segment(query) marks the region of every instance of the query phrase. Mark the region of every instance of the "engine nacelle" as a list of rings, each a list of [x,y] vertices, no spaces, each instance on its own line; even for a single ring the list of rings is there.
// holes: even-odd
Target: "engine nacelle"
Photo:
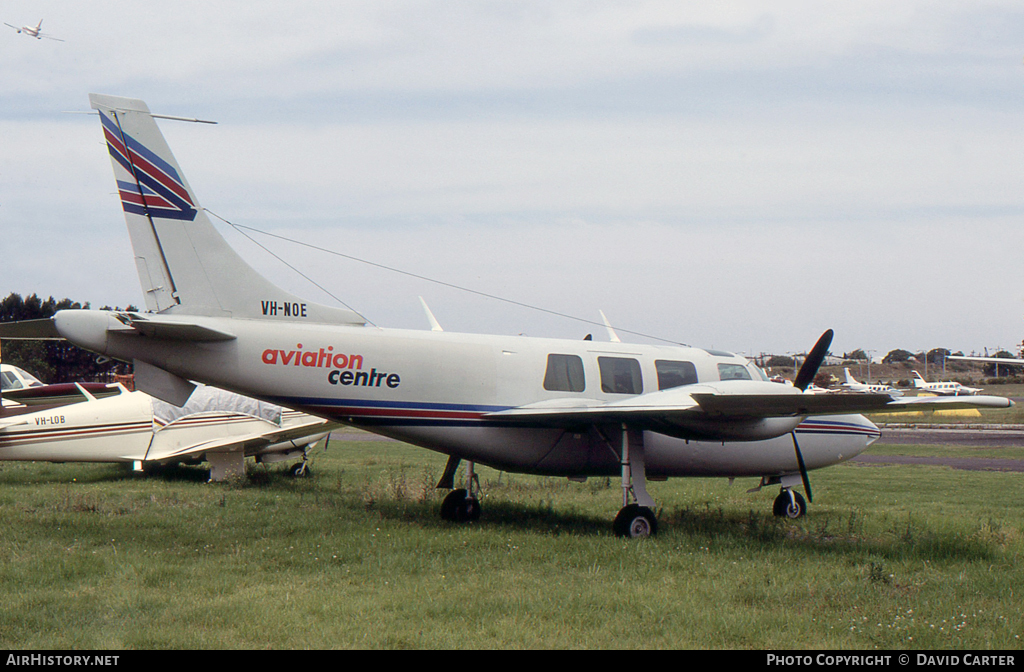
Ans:
[[[675,438],[708,441],[755,441],[771,439],[793,432],[803,420],[803,416],[783,417],[742,419],[732,418],[694,418],[665,424],[652,430]]]

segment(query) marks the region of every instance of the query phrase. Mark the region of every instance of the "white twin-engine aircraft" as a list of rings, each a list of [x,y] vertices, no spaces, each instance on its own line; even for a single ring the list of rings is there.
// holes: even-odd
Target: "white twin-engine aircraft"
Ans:
[[[143,101],[93,94],[90,105],[99,112],[149,312],[64,310],[40,328],[94,352],[134,363],[137,387],[163,399],[183,404],[197,380],[405,441],[450,456],[439,487],[452,488],[459,460],[467,460],[466,487],[453,490],[442,504],[442,515],[449,520],[472,520],[480,515],[479,484],[472,468],[475,462],[506,471],[579,477],[622,475],[623,505],[613,527],[620,536],[645,536],[656,532],[655,504],[645,483],[676,476],[756,477],[761,485],[782,485],[774,507],[776,515],[801,516],[807,503],[793,488],[801,483],[811,500],[807,472],[853,458],[879,437],[879,429],[857,412],[940,406],[1011,406],[1009,400],[997,397],[896,399],[887,394],[804,394],[831,343],[831,331],[826,332],[809,355],[793,386],[769,382],[760,370],[741,356],[696,348],[393,329],[370,326],[355,312],[308,302],[273,285],[242,260],[211,225]]]
[[[982,391],[980,388],[967,387],[956,381],[932,382],[927,382],[916,370],[912,372],[914,378],[913,382],[915,388],[921,392],[946,396],[972,395],[976,395]]]
[[[844,368],[845,381],[842,385],[842,389],[853,392],[863,393],[868,392],[874,392],[888,394],[891,396],[903,396],[903,391],[886,384],[880,384],[860,383],[850,373],[848,368]]]

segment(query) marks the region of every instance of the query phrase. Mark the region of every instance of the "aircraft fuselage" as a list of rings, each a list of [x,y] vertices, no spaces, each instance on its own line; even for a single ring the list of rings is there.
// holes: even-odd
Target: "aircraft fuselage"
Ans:
[[[505,336],[189,316],[189,322],[234,335],[234,339],[198,342],[148,338],[131,332],[107,331],[116,321],[111,313],[63,310],[56,319],[62,333],[84,348],[127,361],[140,359],[186,379],[194,379],[382,434],[436,451],[510,471],[571,476],[619,474],[619,425],[526,423],[487,416],[531,404],[569,398],[611,402],[672,385],[682,362],[700,384],[738,377],[760,382],[762,374],[743,357],[698,348]],[[824,467],[854,457],[878,437],[878,428],[858,414],[815,418],[786,418],[752,431],[748,440],[709,440],[699,427],[670,436],[653,430],[644,433],[648,476],[770,476],[794,473],[798,469],[789,432],[795,427],[808,469]],[[571,374],[557,365],[567,360],[577,363]],[[658,371],[669,361],[672,372]]]

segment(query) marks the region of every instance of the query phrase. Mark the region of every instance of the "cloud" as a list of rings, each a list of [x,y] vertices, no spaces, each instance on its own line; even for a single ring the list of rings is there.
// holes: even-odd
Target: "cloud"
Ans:
[[[731,348],[800,349],[832,325],[840,348],[1007,346],[1018,341],[1022,275],[1010,251],[1020,248],[1021,65],[1018,40],[1024,14],[1014,3],[817,3],[499,2],[466,5],[436,2],[269,3],[177,3],[153,7],[111,0],[85,5],[9,2],[3,13],[13,23],[39,20],[66,43],[45,43],[1,33],[0,216],[15,261],[0,270],[6,286],[104,303],[142,303],[96,119],[60,113],[86,109],[88,91],[142,97],[158,112],[217,119],[219,127],[160,122],[202,204],[238,223],[291,234],[414,271],[596,320],[600,307],[620,326],[697,344]],[[423,327],[416,296],[433,289],[299,253],[294,258],[339,296],[391,326]],[[576,336],[585,326],[444,290],[430,305],[456,329]],[[253,259],[281,282],[315,293],[251,249]]]

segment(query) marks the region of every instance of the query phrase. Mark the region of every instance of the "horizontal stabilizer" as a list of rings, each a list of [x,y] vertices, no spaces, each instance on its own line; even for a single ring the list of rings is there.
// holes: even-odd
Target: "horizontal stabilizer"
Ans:
[[[148,337],[167,340],[201,341],[215,341],[232,340],[236,338],[233,334],[191,322],[156,318],[135,314],[130,314],[129,326],[139,333]]]
[[[0,323],[0,338],[15,340],[62,340],[63,338],[56,328],[51,318],[39,319]]]

